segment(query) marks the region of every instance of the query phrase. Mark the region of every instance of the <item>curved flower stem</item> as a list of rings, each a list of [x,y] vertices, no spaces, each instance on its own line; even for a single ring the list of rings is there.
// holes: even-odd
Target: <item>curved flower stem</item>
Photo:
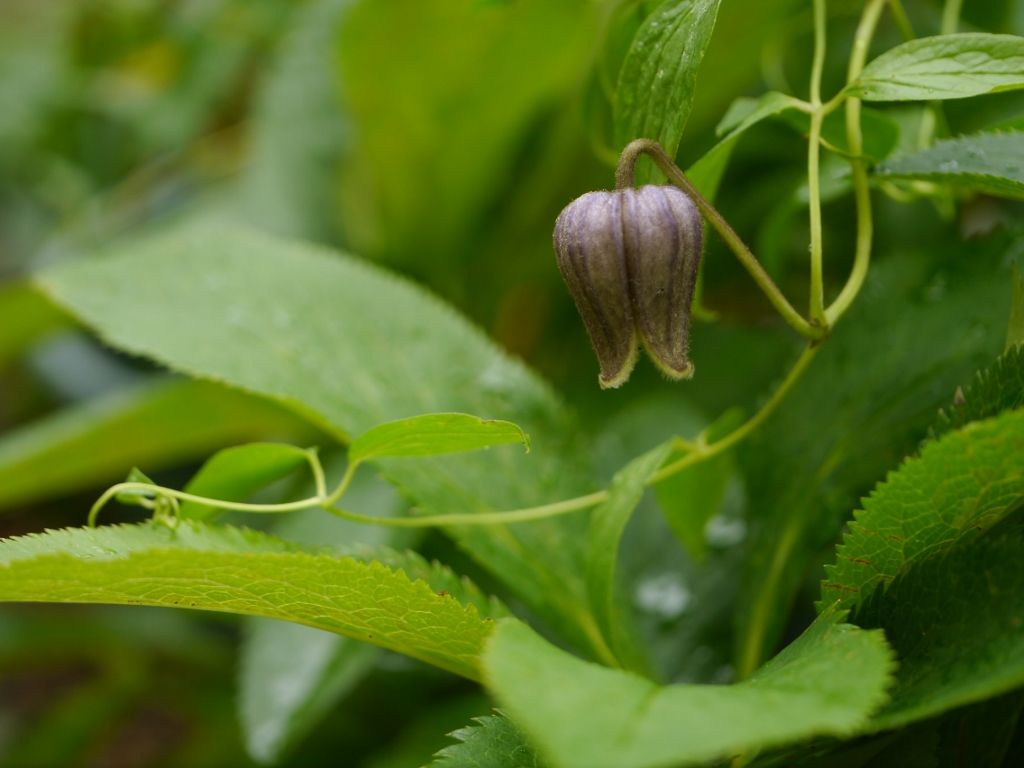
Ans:
[[[540,506],[506,511],[458,513],[404,517],[379,517],[350,512],[334,506],[324,507],[331,513],[348,520],[368,524],[387,527],[429,527],[455,525],[496,525],[534,521],[567,514],[598,505],[607,499],[609,495],[606,489],[583,496]]]
[[[724,437],[712,443],[697,446],[691,452],[672,463],[665,465],[652,476],[650,483],[655,484],[688,467],[710,458],[730,448],[750,435],[773,413],[802,375],[819,350],[821,345],[813,342],[805,348],[777,389],[753,417]]]
[[[641,154],[648,154],[670,182],[684,190],[693,200],[703,215],[731,249],[748,272],[786,322],[800,335],[813,340],[824,338],[827,334],[827,328],[809,322],[790,303],[740,237],[709,201],[703,196],[658,143],[650,139],[636,139],[623,149],[616,173],[616,187],[621,189],[633,185],[635,163]]]
[[[873,223],[871,202],[866,163],[863,157],[863,138],[861,126],[861,100],[851,97],[846,100],[846,125],[857,217],[857,232],[853,267],[845,285],[838,296],[824,312],[830,327],[847,311],[862,287],[869,268],[873,235]],[[869,47],[882,11],[888,0],[869,0],[865,8],[857,29],[848,69],[847,83],[852,83],[859,77],[865,65]]]
[[[110,500],[119,494],[127,492],[152,494],[156,496],[206,505],[226,510],[256,513],[277,513],[297,511],[317,506],[324,500],[320,497],[314,497],[292,502],[273,504],[261,504],[237,502],[209,498],[166,487],[140,482],[125,482],[114,485],[105,491],[90,510],[87,523],[89,527],[94,527],[99,513]]]

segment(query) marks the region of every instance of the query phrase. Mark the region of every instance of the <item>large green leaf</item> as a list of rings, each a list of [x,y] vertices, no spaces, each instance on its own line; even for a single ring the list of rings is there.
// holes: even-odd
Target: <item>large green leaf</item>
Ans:
[[[881,627],[896,651],[899,665],[891,701],[871,721],[872,730],[891,729],[1024,686],[1024,608],[1020,599],[1024,592],[1024,543],[1018,530],[1005,537],[977,540],[945,552],[938,545],[884,589],[876,590],[856,612],[856,623],[868,627]]]
[[[895,157],[874,171],[879,177],[933,181],[957,188],[971,190],[995,196],[1019,199],[1024,198],[1024,132],[976,134],[938,142],[934,146],[912,154]]]
[[[670,155],[675,155],[693,104],[698,71],[715,26],[720,0],[669,0],[656,9],[639,29],[627,54],[619,74],[614,110],[615,140],[619,148],[636,138],[656,139]],[[641,167],[637,173],[638,181],[649,180]]]
[[[507,357],[449,309],[407,283],[339,254],[232,230],[192,229],[152,240],[129,251],[47,272],[39,279],[47,291],[116,346],[194,375],[211,378],[279,400],[342,439],[386,421],[428,412],[453,411],[480,413],[517,422],[532,436],[535,450],[529,455],[512,445],[481,453],[384,462],[384,473],[428,512],[459,512],[527,506],[568,497],[593,489],[580,466],[577,430],[561,404],[537,378]],[[579,626],[589,620],[582,574],[584,518],[573,516],[509,527],[469,526],[452,531],[461,544],[548,619],[587,647]]]
[[[975,33],[964,33],[916,39],[895,47],[869,62],[858,79],[847,88],[849,94],[870,101],[911,101],[955,99],[1024,88],[1024,38],[1018,36]]]
[[[513,723],[506,717],[497,714],[474,718],[474,724],[455,731],[449,735],[458,742],[439,751],[435,759],[428,768],[541,768],[540,760]]]
[[[749,673],[775,647],[790,607],[808,569],[818,569],[823,552],[830,551],[851,508],[885,473],[918,448],[939,408],[950,401],[956,388],[1000,353],[1009,304],[1007,261],[1017,234],[1003,233],[988,239],[921,253],[905,252],[874,265],[859,299],[778,410],[740,451],[752,505],[745,554],[744,586],[737,609],[740,669]]]
[[[681,685],[661,687],[633,674],[587,663],[547,643],[527,626],[514,620],[499,623],[484,654],[485,680],[505,710],[556,768],[651,768],[699,764],[820,735],[845,735],[862,727],[873,710],[884,702],[893,660],[882,634],[837,623],[835,615],[821,617],[797,640],[749,680],[732,686]]]
[[[493,625],[472,605],[464,606],[453,597],[380,562],[305,551],[280,540],[250,531],[183,521],[173,530],[160,524],[60,530],[0,541],[0,602],[98,603],[163,606],[209,610],[281,619],[335,632],[403,653],[472,679],[479,678],[479,655]]]
[[[919,456],[908,460],[867,498],[837,550],[835,565],[827,566],[827,577],[822,586],[821,606],[853,606],[870,596],[873,590],[884,587],[918,560],[992,527],[1024,502],[1024,411],[1011,411],[993,419],[972,423],[926,446]]]
[[[312,438],[312,430],[273,403],[206,382],[161,378],[69,408],[0,437],[0,508],[70,493],[122,478],[135,463],[157,470],[197,457],[228,443],[275,435],[290,435]]]

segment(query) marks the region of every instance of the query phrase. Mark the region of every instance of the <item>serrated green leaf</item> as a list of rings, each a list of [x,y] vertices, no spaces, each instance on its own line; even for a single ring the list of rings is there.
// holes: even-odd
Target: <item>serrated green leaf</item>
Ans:
[[[972,423],[925,446],[920,455],[908,460],[869,496],[856,516],[837,551],[835,564],[826,567],[826,579],[822,585],[821,606],[852,607],[864,601],[878,588],[884,588],[918,560],[990,528],[1024,502],[1024,411],[1010,411],[992,419]]]
[[[635,138],[656,139],[671,157],[675,155],[693,103],[698,71],[715,26],[720,0],[669,0],[655,10],[640,27],[626,56],[619,74],[614,107],[615,142],[620,148]],[[642,166],[637,169],[637,182],[649,181],[648,171]]]
[[[647,768],[691,765],[721,759],[765,747],[798,741],[817,735],[842,735],[855,732],[884,700],[893,660],[882,634],[836,623],[836,616],[824,616],[752,678],[732,686],[680,685],[661,687],[635,675],[587,663],[547,643],[523,623],[512,620],[499,623],[487,645],[483,660],[487,684],[512,720],[518,724],[555,768]]]
[[[254,531],[183,521],[174,529],[157,524],[52,531],[0,541],[0,602],[97,603],[164,606],[226,612],[286,620],[338,633],[405,654],[471,679],[479,678],[479,655],[493,625],[473,606],[464,606],[448,594],[438,594],[431,586],[380,563],[311,552]]]
[[[616,575],[620,542],[628,522],[640,501],[651,477],[663,463],[673,447],[670,443],[664,443],[635,459],[615,475],[608,490],[609,498],[591,512],[590,526],[587,539],[586,576],[592,609],[600,628],[618,659],[629,668],[641,671],[647,667],[640,654],[638,643],[632,630],[632,618],[628,609],[624,609],[616,581]]]
[[[795,595],[809,569],[819,569],[823,552],[830,550],[850,512],[866,492],[907,455],[917,450],[940,406],[948,403],[955,388],[999,353],[1009,300],[1006,269],[1018,234],[1009,232],[961,245],[952,244],[943,252],[904,252],[874,265],[859,299],[781,406],[738,452],[753,504],[741,563],[745,573],[739,604],[733,608],[739,641],[737,663],[742,670],[753,670],[777,643]]]
[[[280,443],[251,443],[223,449],[207,460],[183,489],[190,494],[227,501],[244,501],[271,483],[286,477],[303,467],[310,467],[307,451],[288,444]],[[206,520],[218,512],[216,507],[186,500],[179,505],[181,517]]]
[[[244,729],[247,751],[260,762],[275,762],[298,742],[370,672],[379,656],[376,648],[344,636],[284,622],[251,618],[247,623],[240,663],[239,715]],[[449,569],[414,552],[393,549],[411,533],[404,529],[361,526],[314,510],[283,516],[274,527],[274,533],[288,540],[315,547],[331,542],[333,551],[368,562],[376,560],[429,584],[436,593],[446,593],[465,605],[474,605],[484,618],[507,616],[507,611],[498,601],[483,594],[471,581],[457,576]],[[365,474],[357,476],[346,497],[361,507],[386,511],[399,506],[397,496],[389,486]]]
[[[872,720],[870,730],[887,730],[1024,687],[1024,568],[1024,542],[1017,531],[1006,536],[963,543],[945,552],[938,544],[930,548],[931,554],[909,564],[885,590],[877,589],[856,611],[855,621],[862,626],[883,628],[900,661],[891,700]]]
[[[312,430],[289,413],[267,401],[209,383],[161,377],[64,410],[6,434],[0,440],[0,509],[67,494],[119,479],[136,463],[153,470],[170,467],[230,443],[278,434],[312,438]]]
[[[295,746],[365,678],[379,658],[379,649],[344,636],[296,624],[252,617],[246,620],[239,657],[238,712],[247,751],[258,762],[274,763]],[[376,547],[399,547],[409,543],[416,530],[358,525],[313,508],[273,519],[272,534],[299,545],[317,548],[328,545],[339,554],[364,558]],[[392,488],[368,473],[357,474],[346,496],[354,505],[380,513],[399,512],[399,499]],[[325,470],[331,475],[340,475],[340,462],[325,456]],[[446,589],[459,599],[459,593],[444,585],[427,580],[437,592]],[[297,493],[303,496],[314,492],[312,478]],[[353,546],[366,548],[362,555],[352,550]],[[437,566],[440,575],[447,570]]]
[[[976,134],[938,142],[933,146],[915,153],[896,156],[875,170],[877,177],[931,181],[961,189],[965,189],[1005,198],[1024,199],[1024,132],[1005,132]]]
[[[343,439],[386,421],[425,412],[456,411],[487,414],[519,423],[533,437],[534,453],[506,450],[388,463],[382,471],[424,510],[440,513],[525,507],[593,491],[577,428],[564,407],[535,376],[503,354],[451,310],[404,281],[336,253],[230,229],[194,228],[158,237],[123,252],[46,272],[40,279],[45,289],[117,347],[194,375],[208,377],[276,399]],[[583,517],[576,515],[510,527],[468,526],[450,531],[479,562],[499,576],[552,624],[587,648],[587,639],[579,627],[587,607],[582,571]]]
[[[493,446],[519,443],[529,449],[529,437],[516,425],[507,421],[487,419],[461,413],[442,413],[421,415],[377,425],[353,440],[348,451],[349,460],[354,463],[381,458],[394,457],[431,456],[479,450]]]
[[[869,62],[858,79],[847,88],[848,94],[870,101],[917,101],[955,99],[1024,88],[1024,38],[1013,35],[1001,35],[978,33],[964,33],[916,39],[895,47]]]
[[[1010,348],[990,366],[976,373],[972,382],[965,390],[958,390],[954,403],[940,411],[930,436],[934,439],[974,421],[992,417],[1004,412],[1024,406],[1024,347]]]
[[[518,729],[507,717],[497,714],[475,718],[473,724],[455,731],[449,735],[460,743],[441,749],[428,768],[541,768],[540,760]]]

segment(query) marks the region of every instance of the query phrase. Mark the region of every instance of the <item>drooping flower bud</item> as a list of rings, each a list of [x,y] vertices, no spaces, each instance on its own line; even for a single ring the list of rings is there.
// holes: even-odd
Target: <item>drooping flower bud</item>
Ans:
[[[560,214],[554,228],[554,243],[559,269],[582,317],[601,367],[599,382],[603,388],[618,387],[628,379],[636,360],[638,344],[642,344],[653,362],[668,377],[675,380],[692,377],[693,367],[688,358],[690,312],[703,244],[703,222],[695,203],[678,187],[648,185],[643,187],[586,193],[569,204]]]

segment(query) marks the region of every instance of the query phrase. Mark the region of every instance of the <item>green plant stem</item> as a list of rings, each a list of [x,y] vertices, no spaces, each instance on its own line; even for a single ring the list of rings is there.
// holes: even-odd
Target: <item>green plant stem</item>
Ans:
[[[862,287],[869,269],[873,236],[873,220],[866,162],[863,157],[863,138],[861,124],[861,100],[851,97],[846,100],[846,123],[847,141],[851,155],[850,159],[857,217],[856,241],[853,267],[845,285],[825,313],[829,326],[833,326],[849,308]],[[863,71],[879,18],[888,0],[868,0],[856,32],[848,68],[847,83],[853,83]]]
[[[147,493],[181,501],[188,501],[227,510],[261,513],[281,513],[320,507],[339,517],[357,522],[384,527],[429,527],[455,525],[494,525],[527,522],[568,514],[596,506],[608,500],[609,492],[604,490],[539,506],[503,511],[459,513],[388,518],[350,512],[335,506],[350,485],[359,463],[350,463],[336,489],[329,495],[320,495],[296,501],[276,504],[258,504],[226,501],[204,497],[165,487],[135,482],[120,483],[108,489],[93,506],[88,516],[88,526],[94,526],[99,511],[116,495],[123,492]],[[649,484],[653,484],[724,451],[743,440],[759,427],[778,406],[806,369],[821,345],[815,341],[806,347],[777,389],[754,416],[728,435],[712,443],[705,443],[701,437],[694,441],[677,438],[676,447],[688,453],[682,458],[662,468],[652,476]]]
[[[688,194],[706,219],[727,244],[784,320],[798,333],[808,339],[820,339],[826,335],[827,330],[809,322],[793,307],[740,237],[707,199],[703,196],[658,143],[649,139],[637,139],[628,144],[622,151],[616,174],[616,187],[620,189],[633,186],[635,164],[640,155],[647,154],[670,181]]]
[[[307,449],[306,454],[314,482],[317,497],[322,498],[327,496],[325,475],[322,464],[319,459],[318,452],[316,448]]]
[[[356,522],[387,527],[428,527],[458,525],[494,525],[534,521],[567,514],[594,506],[608,499],[608,492],[603,490],[591,494],[540,506],[508,511],[445,514],[387,518],[350,512],[334,506],[325,509],[339,517]]]
[[[319,496],[292,502],[273,504],[260,504],[237,502],[207,498],[170,488],[138,482],[126,482],[117,484],[108,489],[91,508],[88,518],[88,526],[93,527],[100,510],[113,498],[123,492],[148,493],[173,499],[217,507],[226,510],[260,513],[277,513],[297,511],[316,506],[323,500]]]
[[[819,343],[812,343],[805,348],[780,385],[755,415],[735,430],[717,441],[703,445],[699,444],[688,454],[658,470],[650,479],[651,484],[659,482],[693,465],[710,458],[730,448],[750,435],[773,413],[802,375],[821,347]]]
[[[853,267],[850,276],[836,300],[826,310],[826,317],[830,327],[845,313],[861,290],[869,268],[873,234],[873,222],[866,163],[863,157],[863,139],[861,125],[861,101],[849,97],[846,101],[846,125],[853,179],[857,219],[857,235]],[[777,542],[771,565],[765,574],[760,596],[753,606],[749,632],[741,640],[737,655],[737,675],[741,680],[754,672],[761,662],[772,602],[765,597],[775,593],[786,561],[799,539],[803,520],[797,516],[792,516]],[[852,83],[859,77],[866,63],[868,52],[881,14],[889,0],[868,0],[858,25],[848,67],[847,84]],[[842,93],[825,107],[841,103]]]
[[[956,33],[962,11],[963,0],[945,0],[941,22],[940,34],[944,35]]]
[[[823,243],[820,173],[821,134],[824,117],[821,98],[821,85],[826,54],[826,24],[824,0],[814,0],[814,50],[810,86],[810,102],[813,108],[810,117],[810,127],[808,145],[808,170],[810,253],[810,288],[809,311],[811,319],[821,326],[827,325],[824,309],[823,266]]]

